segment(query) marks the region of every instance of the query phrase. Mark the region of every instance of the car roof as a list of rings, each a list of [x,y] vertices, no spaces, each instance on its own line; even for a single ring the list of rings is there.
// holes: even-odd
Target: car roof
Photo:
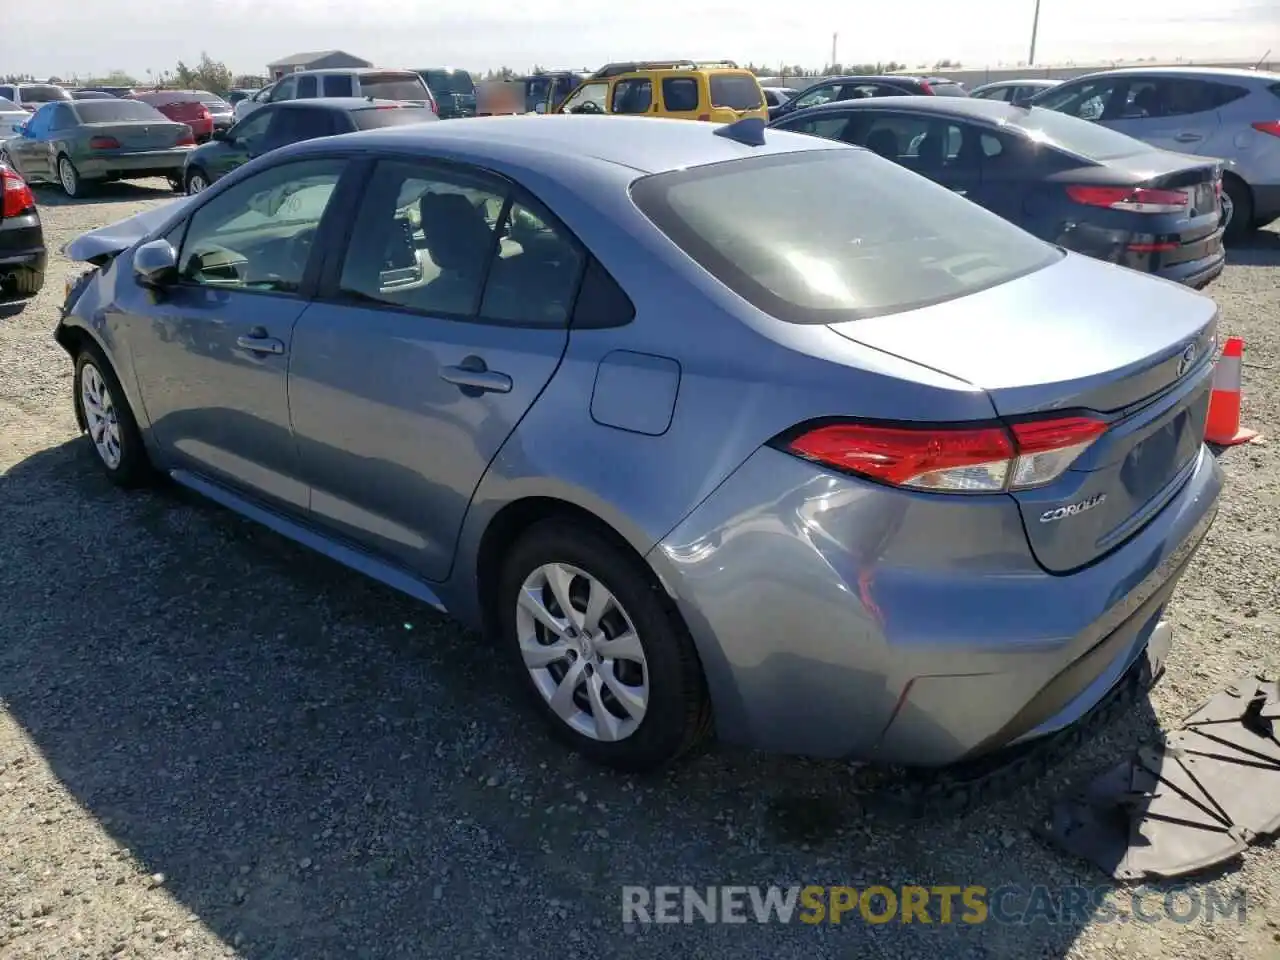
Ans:
[[[974,89],[979,89],[1008,86],[1052,86],[1057,85],[1063,82],[1062,80],[1050,78],[1024,78],[1020,79],[1008,79],[992,81],[981,85]]]
[[[1070,78],[1074,80],[1119,75],[1183,76],[1208,78],[1212,77],[1256,80],[1260,82],[1280,82],[1280,74],[1244,68],[1182,66],[1150,67],[1135,66],[1102,70]]]
[[[346,135],[344,142],[370,149],[403,150],[416,146],[431,147],[459,155],[480,166],[490,162],[518,166],[557,178],[564,176],[566,155],[622,167],[647,175],[749,157],[832,149],[855,149],[847,145],[784,131],[768,131],[763,146],[752,147],[715,133],[720,124],[641,116],[516,115],[470,118],[464,122],[409,125]],[[295,153],[324,150],[327,145],[311,141],[284,148]]]
[[[269,105],[275,109],[292,109],[317,106],[344,111],[385,108],[394,108],[429,111],[429,108],[393,100],[356,97],[321,97],[282,101]]]
[[[792,114],[788,118],[803,115],[807,116],[851,110],[883,109],[890,108],[895,110],[989,121],[995,123],[1008,119],[1025,117],[1028,109],[1003,101],[977,98],[901,96],[897,97],[880,97],[830,102],[807,108]]]
[[[371,67],[353,68],[320,68],[297,71],[287,74],[279,80],[283,81],[291,76],[304,75],[351,75],[360,76],[378,74],[404,74],[419,77],[418,71],[410,68],[397,68],[391,67],[385,68]]]

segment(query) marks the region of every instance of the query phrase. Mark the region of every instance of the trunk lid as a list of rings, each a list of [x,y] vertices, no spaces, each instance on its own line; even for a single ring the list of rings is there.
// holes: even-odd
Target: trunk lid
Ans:
[[[153,121],[120,121],[83,124],[82,128],[86,139],[99,136],[115,138],[120,144],[120,150],[127,152],[143,152],[153,150],[161,150],[176,146],[179,140],[188,133],[187,124],[157,118]]]
[[[1143,528],[1178,490],[1201,447],[1208,404],[1217,331],[1217,309],[1212,300],[1172,283],[1153,279],[1127,269],[1071,255],[1048,268],[967,297],[911,312],[833,324],[832,329],[852,340],[964,380],[985,391],[1001,419],[1093,412],[1110,426],[1057,480],[1042,488],[1012,493],[1019,506],[1030,545],[1040,564],[1051,572],[1068,572],[1096,560]]]

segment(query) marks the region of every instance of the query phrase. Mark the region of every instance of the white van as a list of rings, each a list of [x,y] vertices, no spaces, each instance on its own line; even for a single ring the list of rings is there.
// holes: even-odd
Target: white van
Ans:
[[[282,78],[269,88],[248,100],[241,101],[235,108],[238,121],[265,103],[322,97],[356,97],[407,102],[428,106],[438,114],[438,107],[433,95],[420,75],[412,70],[369,68],[335,68],[297,71]]]

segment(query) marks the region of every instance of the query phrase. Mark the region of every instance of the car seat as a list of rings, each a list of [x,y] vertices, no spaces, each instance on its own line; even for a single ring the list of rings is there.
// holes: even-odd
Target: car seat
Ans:
[[[871,132],[866,141],[866,148],[885,158],[896,161],[900,154],[898,139],[892,130],[885,128],[880,128]]]

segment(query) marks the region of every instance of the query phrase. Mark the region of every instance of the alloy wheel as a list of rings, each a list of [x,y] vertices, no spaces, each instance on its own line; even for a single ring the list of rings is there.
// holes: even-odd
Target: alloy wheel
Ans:
[[[207,188],[208,184],[203,174],[199,173],[192,173],[188,179],[188,187],[187,191],[189,195],[195,195],[201,193]]]
[[[87,429],[99,456],[109,470],[119,469],[123,457],[121,429],[114,400],[100,371],[93,362],[87,362],[82,366],[80,396]]]
[[[69,196],[75,196],[78,186],[78,176],[70,160],[64,157],[58,161],[58,169],[59,179],[65,193]]]
[[[516,628],[520,652],[534,684],[557,717],[574,731],[595,741],[616,742],[635,734],[645,716],[649,699],[648,674],[643,645],[631,619],[616,597],[601,581],[577,567],[561,563],[547,563],[534,570],[523,582],[516,606]]]

